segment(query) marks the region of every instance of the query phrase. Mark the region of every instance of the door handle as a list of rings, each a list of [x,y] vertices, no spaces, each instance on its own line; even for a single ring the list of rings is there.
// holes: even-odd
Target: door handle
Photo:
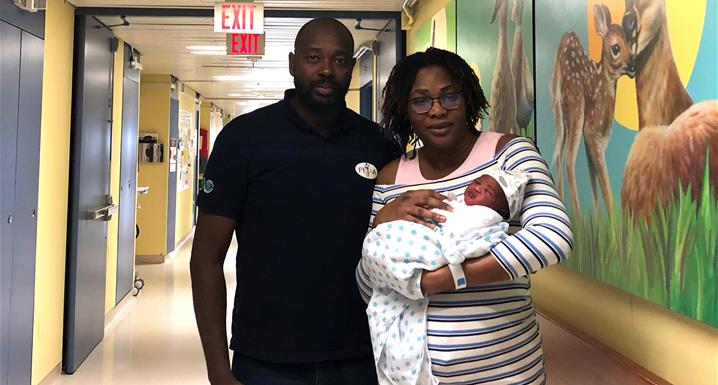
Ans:
[[[94,210],[90,210],[86,212],[86,220],[109,221],[111,220],[113,215],[118,211],[119,205],[115,205],[111,195],[106,195],[105,197],[106,205],[98,209]]]
[[[107,221],[111,220],[112,214],[116,209],[117,205],[116,207],[113,203],[112,205],[108,205],[103,207],[96,210],[91,210],[87,211],[86,220],[92,220]]]

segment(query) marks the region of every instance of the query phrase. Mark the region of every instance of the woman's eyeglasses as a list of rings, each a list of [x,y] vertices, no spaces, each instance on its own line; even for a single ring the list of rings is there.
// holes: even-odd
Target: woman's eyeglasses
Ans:
[[[436,98],[426,97],[421,97],[410,99],[409,104],[410,108],[416,113],[421,114],[429,112],[433,106],[434,101],[438,101],[443,108],[449,110],[458,108],[461,101],[461,94],[457,92],[458,93],[447,93]]]

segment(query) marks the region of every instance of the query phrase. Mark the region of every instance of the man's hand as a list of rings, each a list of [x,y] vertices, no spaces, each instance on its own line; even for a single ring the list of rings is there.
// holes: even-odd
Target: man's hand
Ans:
[[[230,373],[223,377],[222,378],[211,381],[211,385],[243,385]]]
[[[208,377],[212,385],[237,384],[232,375],[230,368],[226,329],[226,307],[227,299],[226,283],[223,270],[223,263],[232,237],[236,222],[232,219],[221,216],[210,214],[200,210],[198,216],[191,256],[190,268],[194,309],[199,333],[205,357],[205,361],[208,372]]]
[[[396,220],[404,220],[424,225],[433,230],[436,226],[432,221],[436,223],[443,223],[447,218],[430,210],[437,208],[447,211],[452,211],[451,206],[444,202],[447,197],[435,191],[426,189],[424,190],[414,190],[405,192],[391,202],[384,206],[376,215],[372,227],[376,227],[380,224]]]

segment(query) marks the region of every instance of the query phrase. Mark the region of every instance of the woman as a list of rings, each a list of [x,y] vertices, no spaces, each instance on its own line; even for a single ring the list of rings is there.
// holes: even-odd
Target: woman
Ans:
[[[488,105],[475,74],[463,59],[448,51],[431,48],[425,52],[413,54],[396,65],[385,86],[381,120],[387,135],[397,138],[403,147],[421,141],[424,146],[391,162],[379,172],[373,198],[372,226],[401,219],[432,227],[446,219],[431,209],[451,209],[444,201],[448,192],[458,195],[476,178],[490,170],[524,171],[530,174],[521,209],[511,224],[511,235],[483,256],[466,260],[462,265],[467,287],[457,290],[449,267],[424,272],[421,279],[421,291],[430,298],[427,319],[427,332],[432,374],[442,383],[541,384],[545,382],[541,338],[529,291],[531,273],[567,258],[573,246],[569,219],[556,191],[546,164],[530,140],[511,135],[477,131],[474,126],[486,113]],[[368,302],[372,292],[372,283],[367,273],[366,259],[362,259],[357,269],[357,279],[363,297]]]

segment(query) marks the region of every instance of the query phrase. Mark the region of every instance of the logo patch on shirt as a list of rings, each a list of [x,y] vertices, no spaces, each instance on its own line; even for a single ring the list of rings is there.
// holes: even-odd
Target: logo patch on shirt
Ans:
[[[367,179],[371,180],[376,179],[378,173],[377,169],[373,164],[366,162],[360,162],[355,167],[355,171],[361,176]]]
[[[204,184],[203,189],[204,193],[208,194],[212,192],[214,188],[214,183],[212,180],[208,179],[207,178],[204,182]]]

